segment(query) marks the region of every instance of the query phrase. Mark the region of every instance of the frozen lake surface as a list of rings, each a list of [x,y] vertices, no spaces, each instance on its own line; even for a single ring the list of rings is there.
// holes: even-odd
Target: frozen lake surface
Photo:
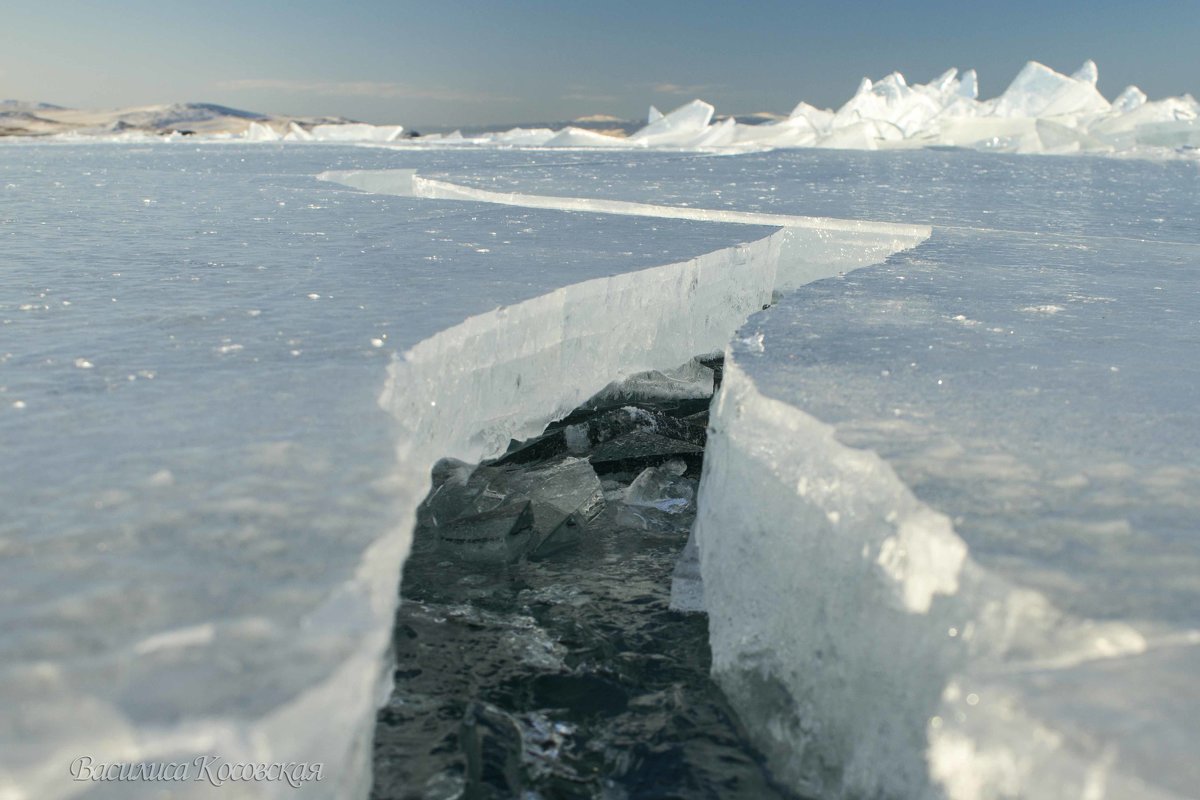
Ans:
[[[728,345],[726,384],[715,402],[697,528],[716,675],[778,780],[819,797],[1189,797],[1198,781],[1188,750],[1200,736],[1198,573],[1200,275],[1200,171],[1195,164],[928,151],[879,153],[781,151],[721,157],[666,154],[174,145],[0,146],[0,437],[6,457],[0,476],[0,696],[8,710],[0,744],[0,796],[67,797],[71,761],[187,760],[207,752],[237,761],[324,761],[326,774],[302,796],[365,796],[374,710],[388,690],[386,653],[412,517],[436,457],[481,458],[533,433],[623,373],[670,366]],[[317,173],[409,169],[504,205],[389,194],[390,172],[373,195],[315,179]],[[641,203],[616,215],[526,207],[532,195]],[[229,796],[297,796],[278,784],[225,786]],[[95,785],[88,796],[150,795],[154,785]]]

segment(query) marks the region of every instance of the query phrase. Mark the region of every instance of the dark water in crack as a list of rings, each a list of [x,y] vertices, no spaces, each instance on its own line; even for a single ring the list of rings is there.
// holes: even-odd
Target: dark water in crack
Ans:
[[[395,626],[395,691],[377,717],[374,798],[752,798],[756,800],[792,796],[773,783],[758,754],[749,746],[731,709],[711,679],[706,616],[669,610],[671,574],[690,527],[694,505],[666,531],[629,527],[613,478],[627,485],[637,473],[605,475],[608,502],[603,513],[584,527],[581,543],[540,560],[505,564],[472,564],[449,556],[429,530],[420,530],[402,579],[403,602]]]

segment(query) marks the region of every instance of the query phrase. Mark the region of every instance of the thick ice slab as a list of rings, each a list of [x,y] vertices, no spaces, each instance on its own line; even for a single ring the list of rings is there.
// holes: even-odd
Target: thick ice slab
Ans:
[[[879,266],[811,285],[750,320],[731,345],[706,460],[697,532],[717,675],[775,765],[789,780],[818,796],[1190,798],[1200,778],[1189,752],[1200,737],[1200,582],[1200,542],[1195,535],[1200,493],[1199,319],[1200,245],[1113,238],[936,231],[928,242]],[[1062,200],[1084,216],[1097,195]],[[1194,197],[1177,214],[1195,215]]]

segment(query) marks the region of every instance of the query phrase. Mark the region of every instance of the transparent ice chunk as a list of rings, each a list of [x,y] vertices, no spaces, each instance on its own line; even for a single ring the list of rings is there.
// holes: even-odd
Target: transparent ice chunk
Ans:
[[[522,777],[521,770],[524,747],[521,727],[514,718],[496,706],[480,701],[472,701],[465,711],[460,732],[460,747],[466,758],[466,797],[522,797]]]
[[[668,370],[654,370],[638,373],[611,384],[599,393],[591,402],[595,404],[609,404],[620,401],[629,402],[638,401],[657,402],[682,399],[693,399],[711,397],[714,391],[714,381],[713,370],[693,359],[677,368]]]
[[[561,463],[547,468],[530,472],[524,484],[534,508],[536,545],[533,549],[534,555],[541,556],[575,543],[582,534],[584,527],[603,511],[605,503],[604,491],[599,479],[587,460],[569,458]]]
[[[641,472],[630,485],[626,493],[624,502],[629,505],[652,507],[669,514],[682,514],[693,510],[696,492],[695,483],[682,477],[687,472],[687,463],[674,458],[659,467],[650,467]]]
[[[534,517],[531,504],[528,500],[513,499],[504,501],[496,507],[476,513],[468,513],[457,516],[451,521],[438,526],[437,533],[444,549],[465,560],[510,562],[518,560],[528,552],[534,539]]]
[[[528,554],[544,555],[574,543],[586,525],[604,509],[604,491],[588,460],[569,457],[561,461],[534,468],[510,466],[480,466],[464,476],[466,464],[444,459],[435,471],[435,486],[418,514],[419,522],[434,532],[449,551],[469,560],[517,560]]]
[[[623,501],[624,505],[618,510],[617,521],[622,526],[651,531],[675,531],[688,529],[695,512],[696,482],[683,476],[689,467],[683,460],[673,459],[657,467],[650,467],[642,471],[626,490]]]

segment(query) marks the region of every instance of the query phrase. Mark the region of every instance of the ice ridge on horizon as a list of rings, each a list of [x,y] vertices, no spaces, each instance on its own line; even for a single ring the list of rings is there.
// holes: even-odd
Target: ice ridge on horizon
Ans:
[[[951,68],[927,84],[911,84],[897,71],[875,81],[864,77],[854,95],[838,109],[823,109],[800,101],[786,118],[758,124],[744,124],[729,116],[714,121],[715,107],[697,98],[665,115],[652,105],[646,126],[624,140],[570,127],[560,131],[520,129],[468,138],[458,136],[426,137],[425,141],[458,141],[482,144],[538,144],[543,146],[735,149],[807,147],[874,150],[941,146],[1028,153],[1072,153],[1077,152],[1154,154],[1200,147],[1200,104],[1190,95],[1152,101],[1136,86],[1127,87],[1111,102],[1097,90],[1098,68],[1090,59],[1071,75],[1063,75],[1038,62],[1028,62],[999,97],[979,100],[976,71]]]
[[[802,101],[786,117],[751,125],[730,116],[717,117],[714,106],[697,98],[666,114],[651,106],[646,125],[627,136],[577,126],[524,128],[467,135],[457,131],[405,140],[405,145],[658,149],[738,151],[770,148],[901,149],[943,146],[1016,153],[1103,153],[1148,156],[1194,155],[1200,147],[1200,104],[1189,94],[1152,101],[1136,86],[1128,86],[1111,101],[1097,89],[1098,67],[1089,59],[1069,76],[1030,60],[997,98],[979,99],[976,71],[950,68],[930,82],[909,84],[899,71],[874,81],[863,77],[855,94],[837,109],[823,109]],[[0,131],[11,135],[94,136],[119,139],[176,138],[183,134],[178,123],[187,122],[188,132],[206,138],[264,142],[319,141],[385,144],[399,142],[406,129],[400,125],[375,125],[336,118],[302,118],[256,114],[209,104],[178,104],[100,113],[8,101],[0,106]]]

